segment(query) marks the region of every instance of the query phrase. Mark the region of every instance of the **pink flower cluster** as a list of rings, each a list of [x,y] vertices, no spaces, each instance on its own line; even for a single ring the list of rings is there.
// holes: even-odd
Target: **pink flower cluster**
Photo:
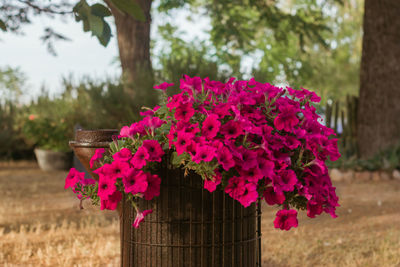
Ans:
[[[122,197],[121,187],[124,193],[147,200],[159,195],[161,178],[146,170],[149,164],[157,164],[163,160],[163,156],[167,150],[173,151],[204,178],[204,187],[211,192],[220,187],[231,197],[247,207],[261,198],[269,205],[278,205],[282,207],[274,222],[275,227],[286,230],[297,226],[297,212],[289,207],[305,208],[310,218],[325,212],[336,218],[335,210],[338,205],[338,200],[331,182],[325,162],[328,158],[333,161],[340,157],[333,131],[320,123],[320,118],[311,102],[319,102],[319,97],[314,93],[304,89],[279,88],[267,83],[260,83],[252,79],[248,81],[236,81],[232,78],[226,83],[195,77],[184,76],[180,83],[181,92],[166,99],[163,105],[141,113],[143,119],[121,129],[119,138],[125,141],[125,147],[119,147],[119,151],[113,154],[111,159],[96,171],[100,178],[98,182],[98,195],[101,200],[101,208],[114,209]],[[164,91],[173,84],[164,83],[154,88]],[[142,212],[138,211],[137,222],[142,220],[150,211]],[[99,155],[95,154],[93,161],[99,161]]]

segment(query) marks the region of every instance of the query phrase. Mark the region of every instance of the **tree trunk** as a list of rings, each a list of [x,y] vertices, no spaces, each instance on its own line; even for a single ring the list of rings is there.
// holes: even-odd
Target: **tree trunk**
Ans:
[[[123,79],[126,84],[125,89],[128,94],[135,100],[135,104],[145,104],[149,105],[154,104],[154,90],[152,89],[153,79],[152,67],[150,57],[150,37],[151,15],[151,10],[152,0],[131,0],[137,2],[141,7],[146,19],[144,22],[139,21],[128,14],[117,9],[110,1],[105,1],[110,8],[114,17],[116,26],[120,60],[123,73]]]
[[[400,14],[400,0],[365,0],[364,28],[363,47],[361,64],[360,83],[360,93],[358,115],[358,147],[361,158],[367,158],[372,156],[378,152],[396,144],[400,141]]]

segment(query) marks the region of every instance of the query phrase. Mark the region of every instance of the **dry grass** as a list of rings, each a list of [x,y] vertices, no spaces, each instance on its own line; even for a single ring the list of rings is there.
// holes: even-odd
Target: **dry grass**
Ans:
[[[0,266],[119,266],[119,232],[116,212],[102,212],[88,204],[85,210],[79,210],[77,201],[71,192],[63,190],[63,182],[66,172],[45,173],[38,170],[35,164],[30,162],[21,163],[0,163]],[[328,216],[321,216],[316,219],[308,219],[302,214],[299,219],[300,223],[299,228],[284,232],[274,229],[272,225],[275,209],[264,206],[263,219],[263,266],[383,266],[400,266],[400,183],[393,181],[376,183],[338,184],[338,191],[342,206],[338,210],[339,219],[332,219]]]

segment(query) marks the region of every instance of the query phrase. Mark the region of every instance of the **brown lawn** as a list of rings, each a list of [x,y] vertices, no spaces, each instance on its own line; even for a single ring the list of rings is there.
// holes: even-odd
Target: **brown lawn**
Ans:
[[[0,166],[0,266],[119,266],[119,228],[116,212],[104,212],[86,202],[84,211],[79,209],[79,203],[71,192],[63,189],[65,172],[46,173],[39,170],[34,162],[6,163],[2,162]],[[341,206],[338,210],[339,218],[333,219],[324,215],[314,219],[308,219],[302,211],[299,220],[300,226],[287,232],[274,229],[272,223],[277,209],[263,206],[263,266],[375,266],[379,267],[390,266],[400,266],[400,181],[371,182],[348,184],[337,184]]]

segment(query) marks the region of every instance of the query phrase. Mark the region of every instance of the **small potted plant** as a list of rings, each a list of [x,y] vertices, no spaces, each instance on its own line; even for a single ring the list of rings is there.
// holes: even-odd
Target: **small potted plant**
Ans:
[[[46,171],[61,170],[68,170],[72,165],[72,153],[68,145],[68,141],[72,134],[71,126],[66,123],[65,119],[60,119],[60,120],[47,116],[33,114],[29,114],[25,119],[22,126],[22,134],[27,142],[35,147],[34,151],[38,164],[41,169]]]
[[[119,209],[121,218],[121,254],[123,266],[142,266],[151,262],[150,266],[157,266],[157,259],[169,266],[257,266],[254,257],[254,242],[257,238],[256,233],[254,208],[257,202],[263,199],[266,203],[280,208],[273,223],[275,228],[287,230],[298,225],[296,209],[306,210],[311,219],[325,211],[334,218],[338,201],[324,162],[329,158],[334,161],[340,156],[333,130],[321,124],[313,104],[321,99],[314,93],[304,89],[279,88],[267,83],[260,83],[252,79],[248,81],[236,81],[232,78],[226,83],[193,77],[184,76],[179,85],[181,92],[168,98],[165,90],[174,84],[164,83],[154,88],[162,91],[162,101],[160,105],[142,112],[143,119],[121,129],[119,136],[111,142],[109,150],[101,149],[96,151],[90,161],[101,165],[94,172],[99,176],[98,180],[83,179],[83,174],[72,168],[66,179],[64,188],[72,188],[80,199],[90,198],[103,209]]]

